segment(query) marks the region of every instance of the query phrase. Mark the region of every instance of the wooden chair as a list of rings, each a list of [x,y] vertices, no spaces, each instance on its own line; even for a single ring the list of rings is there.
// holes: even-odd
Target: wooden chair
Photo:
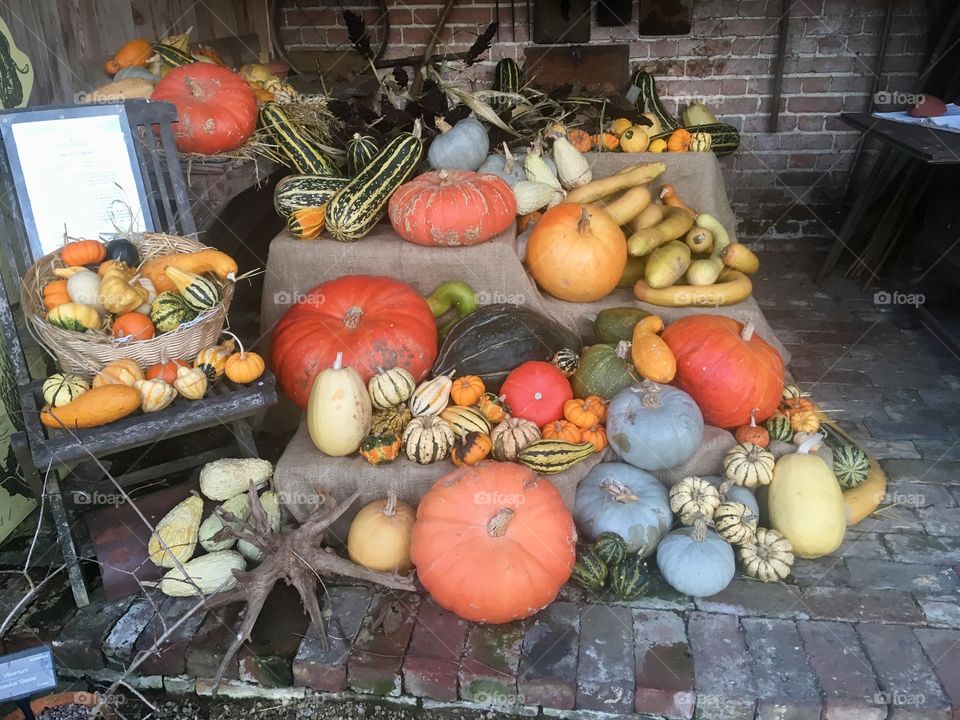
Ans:
[[[17,315],[20,277],[35,260],[22,230],[4,249],[11,269],[12,288],[0,274],[0,321],[21,409],[17,424],[20,430],[10,439],[26,483],[38,498],[46,494],[77,607],[88,604],[87,591],[71,529],[71,521],[62,493],[61,481],[69,482],[69,471],[63,466],[98,459],[135,448],[153,445],[159,441],[221,426],[231,431],[232,444],[127,473],[116,479],[124,488],[227,456],[257,456],[250,419],[276,402],[275,381],[269,372],[250,386],[238,386],[224,379],[212,386],[206,397],[195,402],[179,398],[165,410],[147,415],[135,415],[100,428],[70,432],[51,431],[39,423],[39,410],[43,403],[41,388],[43,379],[31,377],[24,350],[37,345]],[[182,235],[197,235],[170,126],[176,119],[175,107],[167,103],[128,100],[126,107],[150,208],[156,221],[147,229]]]

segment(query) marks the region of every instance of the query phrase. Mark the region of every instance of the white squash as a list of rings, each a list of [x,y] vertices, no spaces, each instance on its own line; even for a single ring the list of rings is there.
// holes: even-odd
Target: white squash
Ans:
[[[85,268],[82,268],[72,274],[67,280],[67,292],[72,302],[84,304],[92,306],[102,315],[105,311],[104,307],[100,302],[99,294],[101,279],[98,274]]]
[[[563,199],[563,193],[555,187],[542,182],[532,180],[518,181],[512,188],[516,199],[518,215],[524,215],[556,203]]]
[[[553,149],[553,156],[557,168],[559,182],[565,190],[572,190],[591,181],[592,177],[591,167],[585,156],[572,145],[566,137],[558,137],[554,140]]]
[[[796,453],[784,455],[776,463],[768,497],[771,527],[784,535],[791,542],[796,556],[809,559],[829,554],[838,548],[844,539],[846,520],[843,494],[831,468],[817,455],[810,453],[818,438],[810,438],[802,444]]]
[[[528,180],[533,181],[540,182],[552,187],[559,191],[562,191],[562,186],[554,173],[544,159],[538,145],[535,149],[527,153],[524,159],[524,169]]]
[[[345,456],[357,451],[363,438],[369,434],[372,422],[372,407],[368,390],[359,373],[352,368],[342,366],[342,353],[338,353],[333,367],[322,371],[315,378],[308,401],[307,414],[308,429],[312,440],[318,449],[330,456]]]

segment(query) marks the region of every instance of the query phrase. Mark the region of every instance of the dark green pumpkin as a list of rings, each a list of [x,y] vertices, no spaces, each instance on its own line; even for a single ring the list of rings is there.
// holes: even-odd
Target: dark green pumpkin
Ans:
[[[651,314],[643,309],[632,307],[615,307],[601,310],[595,319],[593,325],[593,329],[598,342],[615,344],[621,341],[631,342],[633,330],[639,321]]]
[[[490,304],[482,307],[458,322],[445,337],[433,368],[433,376],[455,372],[457,376],[475,375],[480,377],[488,390],[497,392],[510,371],[525,362],[533,360],[545,361],[563,348],[579,352],[582,346],[578,335],[559,323],[526,307],[509,304]]]
[[[615,566],[623,561],[627,555],[627,546],[624,540],[618,534],[611,532],[604,532],[599,535],[594,542],[592,548],[597,557],[609,567]]]
[[[576,560],[571,573],[571,579],[580,586],[589,589],[598,589],[602,588],[606,580],[608,572],[607,566],[599,559],[591,548],[582,548],[577,554]]]
[[[111,241],[106,244],[106,253],[105,258],[115,260],[123,263],[131,268],[135,268],[139,266],[141,261],[141,257],[138,249],[133,243],[126,239],[122,238],[118,238]]]
[[[581,356],[579,368],[570,380],[575,397],[583,398],[592,395],[597,395],[605,399],[609,399],[621,391],[641,381],[634,368],[628,352],[621,347],[621,351],[611,345],[605,344],[598,344],[586,348]]]
[[[609,582],[611,590],[620,598],[626,600],[637,598],[643,594],[649,584],[650,578],[649,568],[645,560],[636,555],[631,555],[609,570]]]

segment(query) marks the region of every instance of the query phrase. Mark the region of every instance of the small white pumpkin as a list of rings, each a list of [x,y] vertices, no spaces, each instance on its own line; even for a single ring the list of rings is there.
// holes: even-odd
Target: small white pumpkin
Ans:
[[[517,215],[524,215],[555,204],[563,199],[563,193],[555,187],[542,182],[530,180],[524,180],[516,183],[512,188],[517,204]]]
[[[81,268],[67,278],[67,292],[72,302],[93,306],[101,315],[106,311],[100,301],[100,291],[101,279],[98,274],[85,268]]]
[[[89,390],[89,385],[86,380],[79,376],[68,373],[55,373],[46,379],[42,386],[42,394],[45,402],[53,407],[62,407]]]
[[[677,514],[682,524],[691,526],[697,518],[712,519],[721,502],[719,490],[703,478],[690,476],[683,479],[671,487],[669,494],[671,510]]]
[[[307,416],[309,435],[318,449],[330,456],[345,456],[357,451],[364,437],[368,436],[372,422],[372,407],[369,392],[359,373],[355,369],[343,366],[343,353],[338,353],[333,366],[320,372],[314,381],[308,401]]]
[[[561,183],[542,156],[542,152],[537,144],[534,149],[527,153],[524,159],[524,169],[528,180],[542,183],[554,188],[557,192],[563,190]]]
[[[424,465],[434,463],[446,458],[452,449],[456,440],[453,428],[448,422],[434,415],[422,415],[412,419],[405,429],[402,436],[403,450],[407,458],[416,463]]]
[[[416,388],[416,381],[412,374],[404,368],[399,366],[388,370],[384,370],[373,376],[368,383],[368,389],[373,407],[379,409],[386,409],[408,401]]]

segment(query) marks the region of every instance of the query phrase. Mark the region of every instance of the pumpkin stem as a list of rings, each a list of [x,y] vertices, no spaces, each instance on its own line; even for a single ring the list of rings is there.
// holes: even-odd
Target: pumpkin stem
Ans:
[[[382,512],[385,516],[389,517],[393,517],[396,515],[397,497],[395,493],[391,493],[388,498],[385,506]]]
[[[342,369],[343,352],[338,352],[336,356],[335,361],[331,369],[338,370]]]
[[[504,168],[504,172],[507,176],[512,174],[515,162],[515,159],[510,150],[507,142],[503,140],[503,146],[505,158]]]
[[[638,501],[640,498],[627,488],[621,483],[615,480],[606,480],[601,482],[601,488],[609,494],[614,501],[621,503],[629,503]]]
[[[443,134],[449,132],[453,127],[446,121],[444,117],[440,116],[436,116],[434,123],[436,128]]]
[[[813,434],[812,436],[805,439],[800,445],[796,451],[796,454],[809,454],[814,451],[821,444],[822,436],[818,434]]]
[[[344,315],[343,322],[346,327],[351,330],[355,329],[358,327],[363,315],[363,309],[356,305],[349,308]]]
[[[750,413],[750,428],[757,428],[756,421],[756,414],[760,408],[753,408]]]
[[[585,205],[581,211],[581,216],[577,224],[578,231],[582,234],[587,234],[590,230],[590,216]]]
[[[245,358],[246,354],[245,349],[239,337],[233,333],[223,329],[222,334],[230,336],[239,348],[239,352],[241,359]]]
[[[501,508],[493,518],[487,523],[487,532],[490,537],[501,537],[506,533],[507,527],[514,514],[514,510],[507,508]]]
[[[649,409],[655,409],[661,407],[660,389],[658,385],[652,381],[645,379],[635,391],[642,393],[641,402],[644,408]]]
[[[755,331],[755,326],[752,319],[745,324],[743,329],[741,333],[741,339],[747,342],[751,340],[753,335]]]
[[[706,519],[702,516],[696,519],[692,527],[691,538],[696,542],[702,542],[706,539],[708,527]]]
[[[632,343],[625,340],[620,340],[615,349],[617,356],[625,360],[630,353]]]

